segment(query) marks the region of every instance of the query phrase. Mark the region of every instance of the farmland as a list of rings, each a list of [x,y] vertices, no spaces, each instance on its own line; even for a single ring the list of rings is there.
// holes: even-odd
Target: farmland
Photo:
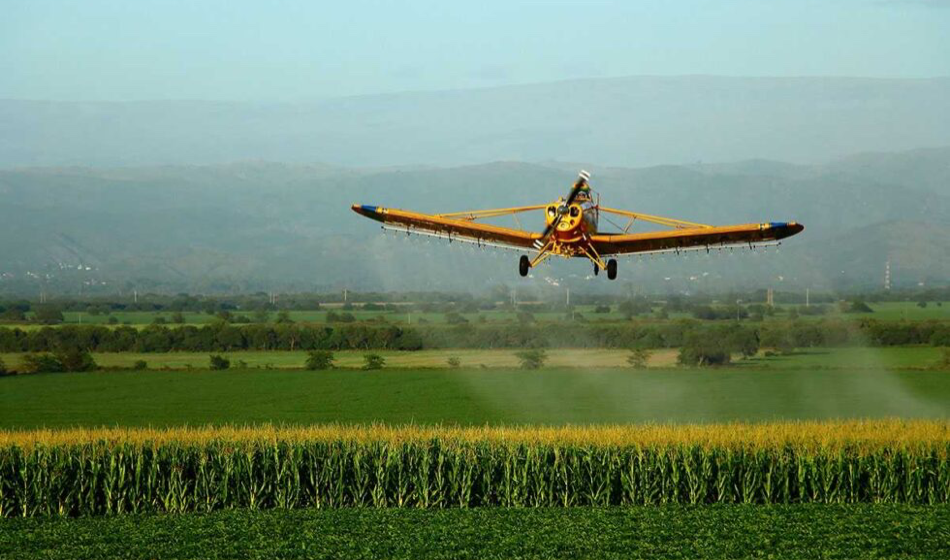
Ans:
[[[623,426],[536,428],[347,427],[174,429],[164,431],[116,429],[7,433],[0,437],[0,516],[80,516],[131,513],[185,513],[232,509],[283,509],[361,507],[423,508],[624,506],[674,504],[908,503],[933,505],[950,503],[950,431],[943,421],[892,421],[662,427]]]
[[[91,560],[119,558],[282,558],[427,559],[465,558],[499,559],[518,558],[544,559],[597,557],[608,559],[666,558],[715,559],[758,557],[768,554],[784,558],[946,558],[950,553],[950,507],[879,504],[850,505],[702,506],[667,505],[618,508],[549,508],[417,510],[413,509],[237,510],[185,515],[134,515],[64,519],[23,518],[0,520],[0,558]]]
[[[939,349],[931,347],[886,347],[882,348],[846,348],[812,349],[787,355],[763,356],[738,362],[738,367],[753,367],[757,369],[869,369],[874,370],[899,368],[916,369],[932,368],[938,365],[942,355]],[[417,351],[372,351],[384,357],[388,368],[445,368],[449,359],[455,356],[465,368],[514,368],[520,364],[515,350],[442,349]],[[208,367],[208,352],[139,353],[135,352],[103,352],[92,354],[97,364],[104,368],[131,369],[137,361],[144,361],[150,369],[203,369]],[[548,357],[547,365],[552,367],[595,368],[628,367],[629,350],[609,349],[553,349],[545,351]],[[240,351],[219,353],[235,364],[243,363],[246,368],[281,369],[303,368],[308,352],[296,351]],[[334,353],[335,367],[355,369],[363,366],[363,356],[369,351],[342,351]],[[676,365],[676,349],[652,351],[648,359],[648,367],[672,367]],[[22,364],[24,353],[0,353],[0,358],[9,366],[15,368]]]
[[[571,324],[564,312],[535,312],[528,323],[514,311],[495,310],[458,314],[352,310],[353,324],[324,323],[335,306],[319,311],[291,311],[281,324],[231,324],[210,313],[184,313],[191,339],[174,334],[181,324],[148,327],[169,313],[130,311],[111,314],[135,329],[75,329],[80,314],[66,311],[65,323],[41,332],[36,324],[19,324],[30,336],[5,339],[17,351],[0,354],[5,366],[24,373],[26,356],[87,338],[99,371],[22,374],[0,378],[0,514],[0,558],[211,557],[574,557],[578,556],[718,558],[769,554],[840,557],[945,557],[950,514],[950,375],[939,343],[919,343],[946,323],[917,323],[910,319],[944,319],[943,306],[888,303],[861,317],[838,313],[790,320],[787,310],[757,322],[696,320],[686,313],[626,320],[619,312],[576,306],[583,320]],[[761,348],[720,368],[677,366],[678,345],[692,332],[710,336],[740,332],[762,341]],[[519,338],[530,334],[546,347],[547,361],[540,371],[518,369]],[[334,369],[308,372],[298,341],[334,351]],[[413,351],[378,346],[378,333],[398,333],[397,327],[422,335]],[[636,370],[627,362],[633,340],[649,342],[647,366]],[[366,353],[381,355],[385,368],[361,371]],[[118,333],[135,335],[118,351],[102,351]],[[574,337],[568,342],[544,339],[570,323]],[[228,370],[208,370],[212,352],[231,361]],[[257,344],[259,333],[300,338]],[[216,348],[238,332],[242,350]],[[105,316],[82,315],[81,324],[105,323]],[[770,345],[787,331],[793,348]],[[907,333],[918,343],[900,342]]]
[[[681,368],[637,370],[626,368],[547,368],[536,371],[504,368],[478,369],[385,369],[377,371],[336,370],[321,372],[294,370],[234,369],[223,371],[104,371],[75,374],[38,374],[0,378],[0,428],[95,426],[99,425],[160,426],[269,422],[299,424],[334,422],[357,423],[381,422],[392,423],[524,424],[759,421],[779,419],[903,418],[950,418],[950,378],[944,370],[825,369],[782,366],[780,360],[762,368],[754,364],[715,370]]]

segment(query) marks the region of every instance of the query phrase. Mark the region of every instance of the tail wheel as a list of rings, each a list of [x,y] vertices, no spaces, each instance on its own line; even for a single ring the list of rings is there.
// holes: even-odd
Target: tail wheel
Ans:
[[[608,279],[612,280],[616,279],[617,275],[617,262],[614,258],[607,261],[607,273]]]
[[[527,276],[530,268],[530,261],[528,257],[524,255],[521,255],[519,263],[519,270],[520,276],[525,277]]]

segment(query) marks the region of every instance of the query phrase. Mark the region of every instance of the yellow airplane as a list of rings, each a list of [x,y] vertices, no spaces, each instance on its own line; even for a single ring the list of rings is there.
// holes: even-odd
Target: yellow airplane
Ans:
[[[377,206],[354,204],[351,209],[359,214],[383,223],[383,229],[469,243],[480,246],[522,250],[534,252],[533,259],[523,254],[519,262],[519,274],[526,277],[531,269],[552,256],[588,258],[593,264],[595,274],[605,269],[610,280],[617,278],[617,261],[610,255],[650,254],[691,250],[710,250],[728,247],[752,247],[778,244],[780,240],[801,232],[805,227],[795,222],[773,222],[720,226],[713,226],[600,206],[598,196],[596,202],[589,186],[590,174],[582,170],[566,198],[561,197],[550,204],[431,215]],[[544,211],[546,226],[542,232],[532,232],[476,222],[476,220],[516,214],[529,211]],[[598,228],[601,213],[626,217],[628,222],[621,232],[601,232]],[[630,228],[638,220],[665,226],[668,230],[643,233],[629,233]]]

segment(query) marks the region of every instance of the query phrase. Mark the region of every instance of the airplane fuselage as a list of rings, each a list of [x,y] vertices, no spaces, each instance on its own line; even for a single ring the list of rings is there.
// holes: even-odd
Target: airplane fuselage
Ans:
[[[560,243],[577,243],[585,241],[592,235],[597,233],[598,214],[597,208],[588,202],[575,202],[567,206],[562,197],[548,205],[545,211],[546,225],[552,225],[560,214],[562,216],[555,229],[554,236]]]

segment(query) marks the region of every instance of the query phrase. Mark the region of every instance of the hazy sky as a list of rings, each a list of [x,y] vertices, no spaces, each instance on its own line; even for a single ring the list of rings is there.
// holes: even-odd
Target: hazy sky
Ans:
[[[411,90],[448,89],[604,76],[706,74],[757,76],[836,75],[883,77],[929,77],[950,75],[950,0],[776,0],[617,2],[517,2],[512,0],[382,2],[144,0],[86,1],[0,0],[0,98],[79,100],[200,99],[255,100],[293,100]]]

